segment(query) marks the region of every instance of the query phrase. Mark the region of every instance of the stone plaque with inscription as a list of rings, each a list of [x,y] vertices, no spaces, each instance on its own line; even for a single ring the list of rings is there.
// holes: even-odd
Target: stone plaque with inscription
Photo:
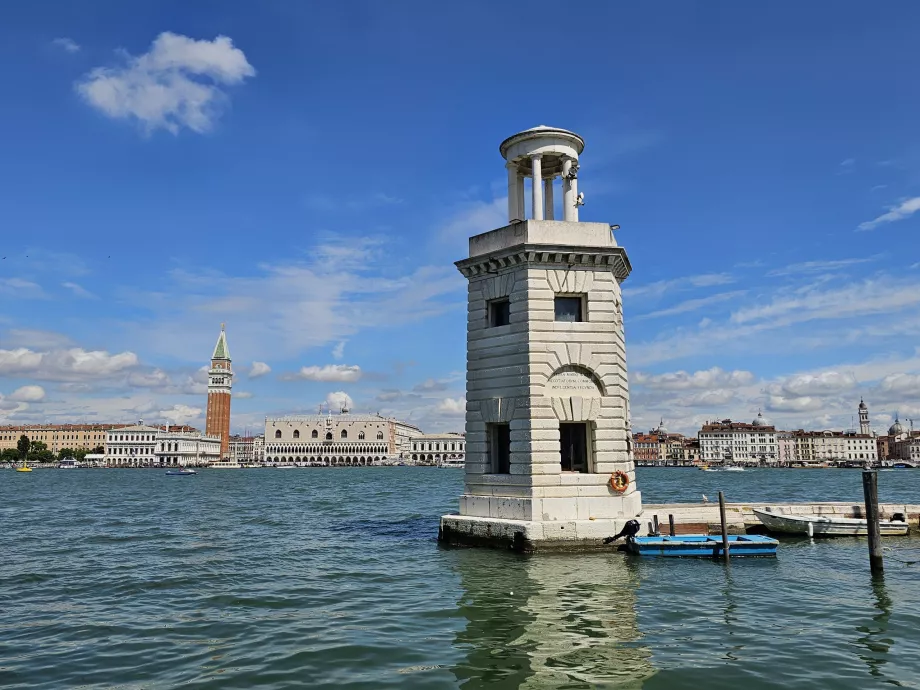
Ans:
[[[549,379],[546,385],[544,394],[549,397],[569,397],[598,398],[602,397],[601,391],[591,377],[581,371],[573,369],[562,369],[553,374]]]

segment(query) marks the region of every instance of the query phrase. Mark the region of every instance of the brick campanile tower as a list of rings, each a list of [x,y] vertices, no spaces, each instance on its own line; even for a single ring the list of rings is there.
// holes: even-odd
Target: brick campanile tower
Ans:
[[[231,361],[225,333],[225,325],[221,323],[221,331],[212,355],[208,381],[208,395],[206,419],[206,435],[221,436],[221,459],[229,457],[230,414],[232,379]]]

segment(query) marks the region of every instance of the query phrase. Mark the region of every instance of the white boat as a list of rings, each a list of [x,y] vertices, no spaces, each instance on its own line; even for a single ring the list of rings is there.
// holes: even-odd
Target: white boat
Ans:
[[[447,458],[449,459],[444,459],[439,463],[438,467],[442,468],[457,469],[465,469],[465,460],[462,458]]]
[[[761,510],[753,509],[754,513],[765,526],[768,531],[792,534],[798,534],[819,537],[852,536],[863,536],[867,534],[867,520],[856,518],[845,518],[775,513],[768,509]],[[908,534],[908,524],[904,521],[892,521],[880,520],[879,525],[881,536],[903,536]]]
[[[75,469],[80,468],[80,464],[76,459],[72,458],[64,458],[59,462],[58,467],[60,469]]]
[[[222,461],[220,462],[211,463],[206,467],[213,469],[239,469],[243,466],[237,462]]]

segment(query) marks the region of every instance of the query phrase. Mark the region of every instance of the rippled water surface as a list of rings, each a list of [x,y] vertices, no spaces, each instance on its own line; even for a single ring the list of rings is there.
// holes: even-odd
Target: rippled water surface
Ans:
[[[638,561],[613,552],[576,556],[521,557],[501,552],[439,548],[435,541],[439,514],[454,510],[462,481],[461,471],[418,468],[204,471],[196,477],[167,477],[159,471],[38,471],[25,475],[0,470],[0,687],[7,688],[683,688],[829,688],[920,687],[920,567],[888,559],[885,581],[871,581],[864,540],[784,541],[779,558],[718,564],[707,561]],[[645,502],[694,501],[723,487],[729,500],[860,500],[859,471],[757,471],[727,475],[689,470],[639,469]],[[881,500],[920,502],[920,471],[880,473]],[[888,540],[899,560],[920,560],[920,540]]]

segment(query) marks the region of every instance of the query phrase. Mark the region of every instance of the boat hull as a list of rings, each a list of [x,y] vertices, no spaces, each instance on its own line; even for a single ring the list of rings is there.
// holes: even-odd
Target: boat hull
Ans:
[[[787,515],[754,509],[753,512],[769,531],[774,533],[793,534],[820,537],[866,536],[868,528],[866,519],[850,518],[830,518],[821,516]],[[906,522],[892,521],[879,521],[880,532],[882,536],[906,536],[910,528]]]
[[[723,546],[721,538],[707,535],[681,535],[679,536],[662,536],[636,537],[627,544],[627,549],[632,553],[645,557],[670,557],[723,558]],[[729,535],[729,554],[731,558],[744,557],[775,557],[779,543],[776,539],[760,535]]]

